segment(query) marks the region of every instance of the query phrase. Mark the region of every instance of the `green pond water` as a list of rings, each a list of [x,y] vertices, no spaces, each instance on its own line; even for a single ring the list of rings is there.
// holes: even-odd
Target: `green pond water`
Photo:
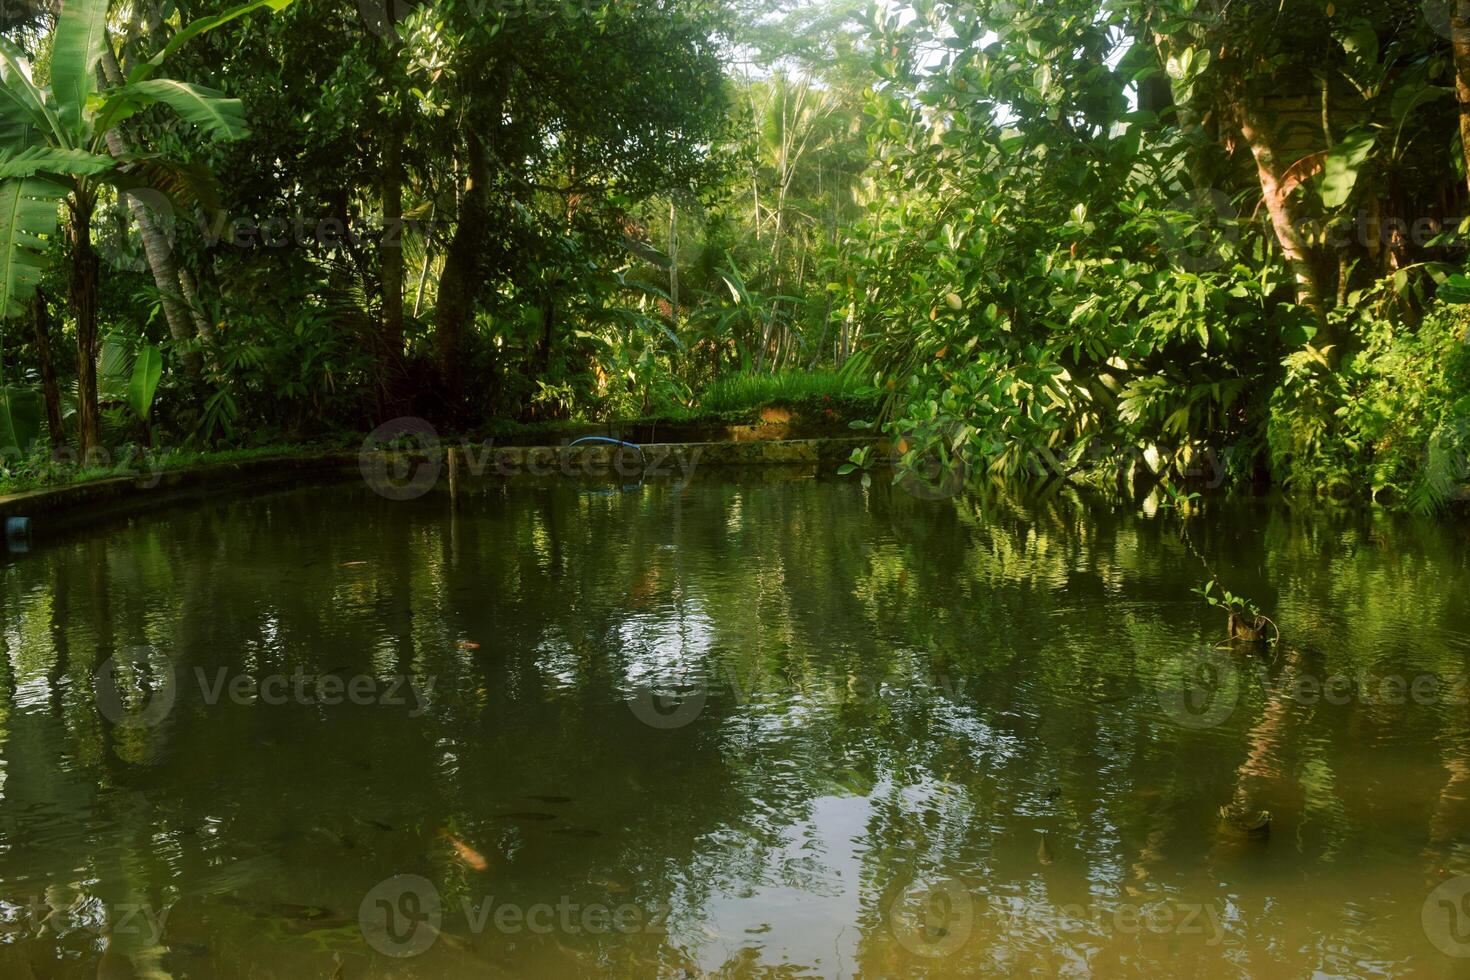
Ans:
[[[562,481],[475,484],[455,514],[443,493],[391,502],[354,483],[207,500],[41,539],[0,569],[0,977],[960,976],[1470,976],[1470,536],[1463,525],[1293,509],[1263,501],[1210,502],[1190,522],[1193,540],[1233,590],[1256,598],[1285,632],[1278,650],[1218,649],[1225,618],[1189,592],[1206,577],[1167,514],[1062,493],[1046,499],[916,499],[895,488],[766,473],[650,482],[623,493]]]

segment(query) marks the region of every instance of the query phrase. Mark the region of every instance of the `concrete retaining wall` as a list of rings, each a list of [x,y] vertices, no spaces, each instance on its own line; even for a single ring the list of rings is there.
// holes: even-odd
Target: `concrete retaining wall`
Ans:
[[[29,516],[40,529],[74,526],[95,517],[141,512],[201,496],[278,486],[350,479],[363,480],[365,469],[380,472],[415,463],[444,464],[445,449],[428,452],[361,453],[336,451],[318,454],[258,458],[159,473],[146,473],[0,496],[0,518]],[[461,473],[470,478],[496,479],[564,474],[579,476],[637,474],[684,479],[701,468],[785,465],[830,471],[871,440],[844,438],[773,441],[650,444],[634,449],[602,443],[573,446],[499,447],[468,445],[459,448]]]

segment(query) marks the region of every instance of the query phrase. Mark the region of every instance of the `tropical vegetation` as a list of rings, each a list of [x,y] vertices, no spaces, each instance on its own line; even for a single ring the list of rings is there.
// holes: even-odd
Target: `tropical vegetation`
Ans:
[[[343,3],[39,0],[0,20],[0,434],[10,470],[60,457],[86,467],[138,445],[196,452],[340,439],[408,414],[466,434],[553,420],[695,415],[806,392],[858,398],[847,415],[891,445],[898,478],[1100,482],[1136,492],[1154,485],[1239,483],[1435,510],[1464,495],[1470,432],[1466,251],[1470,197],[1470,25],[1456,4],[1435,0],[928,0],[870,6],[835,0],[793,6],[773,0]]]

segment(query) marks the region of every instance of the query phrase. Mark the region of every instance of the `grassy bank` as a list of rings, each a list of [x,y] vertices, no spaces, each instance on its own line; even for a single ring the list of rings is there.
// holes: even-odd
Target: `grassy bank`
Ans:
[[[69,461],[52,459],[49,454],[28,457],[0,470],[0,496],[57,487],[123,477],[147,478],[169,472],[207,465],[293,455],[308,456],[335,449],[343,449],[354,443],[344,439],[311,443],[272,444],[256,447],[213,450],[147,450],[125,446],[110,457],[110,465],[81,467]]]
[[[475,441],[557,444],[592,430],[686,433],[704,426],[715,432],[724,427],[761,425],[763,412],[772,408],[788,410],[807,425],[821,427],[833,435],[847,435],[849,421],[872,418],[878,407],[878,392],[834,371],[735,376],[717,381],[702,393],[694,406],[643,417],[608,421],[573,419],[528,423],[499,419],[463,433],[441,433],[445,440],[465,438]],[[147,449],[127,444],[108,454],[107,464],[82,467],[71,461],[53,459],[48,450],[38,450],[25,457],[8,457],[0,468],[0,496],[120,477],[146,477],[193,467],[278,456],[309,455],[336,450],[355,451],[367,436],[366,432],[345,432],[322,439],[214,449]]]

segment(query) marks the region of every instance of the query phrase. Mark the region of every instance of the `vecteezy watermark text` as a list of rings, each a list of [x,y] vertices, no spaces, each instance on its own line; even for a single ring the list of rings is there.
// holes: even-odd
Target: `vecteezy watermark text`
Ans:
[[[505,935],[624,935],[665,933],[669,907],[649,907],[630,902],[613,905],[599,902],[580,902],[565,894],[553,902],[522,903],[500,900],[492,895],[461,898],[457,904],[447,907],[435,885],[423,876],[403,874],[383,880],[365,895],[359,907],[359,927],[369,947],[387,956],[406,958],[426,952],[437,941],[447,915],[454,915],[470,934],[479,935],[489,930]]]
[[[185,677],[194,681],[202,703],[213,707],[226,700],[237,705],[263,704],[273,706],[333,707],[343,705],[405,707],[410,718],[418,718],[428,711],[436,682],[435,675],[380,675],[368,673],[347,674],[341,671],[312,672],[299,665],[290,671],[256,674],[236,671],[224,666],[211,669],[195,666]],[[146,645],[106,659],[94,673],[94,690],[99,711],[114,724],[126,728],[149,728],[162,722],[172,711],[179,697],[179,678],[171,658]]]
[[[686,481],[692,477],[702,453],[701,446],[674,447],[667,445],[641,447],[631,443],[526,447],[497,447],[492,441],[480,443],[464,440],[453,447],[464,475],[476,479],[491,473],[505,478],[518,475],[604,478],[615,474],[621,478],[679,476]],[[380,496],[397,501],[414,500],[431,491],[445,474],[447,449],[432,424],[418,417],[400,417],[382,423],[365,437],[359,453],[359,469],[367,485]]]
[[[101,937],[138,937],[146,946],[161,942],[172,907],[157,907],[142,903],[107,903],[96,896],[78,895],[70,905],[61,906],[47,896],[36,894],[19,901],[0,898],[0,920],[12,934],[19,930],[37,936],[49,932],[57,936],[80,930]]]
[[[1186,653],[1165,665],[1158,675],[1158,700],[1166,715],[1183,727],[1210,728],[1224,723],[1234,714],[1243,691],[1253,683],[1269,697],[1289,699],[1305,706],[1357,704],[1375,706],[1470,704],[1470,673],[1446,674],[1427,672],[1412,674],[1377,673],[1365,670],[1318,673],[1307,671],[1284,671],[1273,676],[1268,666],[1260,661],[1243,661],[1229,650],[1204,648]]]
[[[886,923],[895,941],[911,953],[926,958],[943,958],[957,952],[968,943],[979,921],[987,922],[987,934],[1032,935],[1054,939],[1072,934],[1126,936],[1199,936],[1207,946],[1219,945],[1225,937],[1221,911],[1215,904],[1182,902],[1169,898],[1139,903],[1126,901],[1053,904],[1013,898],[979,895],[960,879],[950,878],[935,882],[917,881],[902,882],[890,889],[884,903]]]
[[[45,472],[53,469],[58,472],[78,469],[107,471],[110,476],[136,478],[138,486],[143,489],[154,489],[162,481],[163,471],[157,460],[135,447],[125,447],[114,454],[101,446],[90,447],[85,454],[79,453],[70,446],[60,446],[48,451],[44,459],[36,459],[21,448],[13,446],[0,446],[0,471],[13,472],[26,465],[31,465]]]
[[[411,705],[407,715],[413,719],[427,712],[436,682],[434,675],[421,676],[357,674],[345,677],[335,673],[310,674],[299,666],[289,674],[275,673],[258,677],[246,674],[233,674],[227,667],[216,668],[211,677],[203,668],[195,667],[193,673],[206,704],[215,705],[224,697],[233,703],[242,705],[258,702],[275,706],[291,703],[304,706],[375,705],[398,707]]]

